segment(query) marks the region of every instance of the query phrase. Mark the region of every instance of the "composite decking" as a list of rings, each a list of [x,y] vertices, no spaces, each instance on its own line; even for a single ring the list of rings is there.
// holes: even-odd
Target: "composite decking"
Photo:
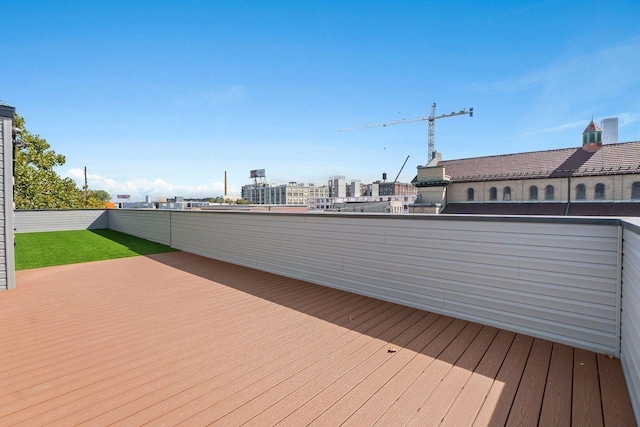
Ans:
[[[474,425],[636,425],[618,359],[535,338],[315,285],[180,252],[17,272],[17,289],[0,293],[0,425],[189,425],[319,426]]]

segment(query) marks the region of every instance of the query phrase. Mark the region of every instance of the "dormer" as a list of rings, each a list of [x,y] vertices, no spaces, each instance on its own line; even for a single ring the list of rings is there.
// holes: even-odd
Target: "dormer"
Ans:
[[[583,132],[583,137],[582,148],[586,151],[590,152],[594,152],[598,150],[602,145],[602,130],[597,126],[592,118],[590,122]]]

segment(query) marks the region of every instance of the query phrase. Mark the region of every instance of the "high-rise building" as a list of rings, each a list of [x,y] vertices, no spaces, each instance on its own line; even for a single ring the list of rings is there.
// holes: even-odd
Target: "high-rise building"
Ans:
[[[618,118],[616,117],[614,118],[608,118],[601,120],[600,125],[603,131],[602,136],[602,142],[605,144],[613,144],[618,143]]]

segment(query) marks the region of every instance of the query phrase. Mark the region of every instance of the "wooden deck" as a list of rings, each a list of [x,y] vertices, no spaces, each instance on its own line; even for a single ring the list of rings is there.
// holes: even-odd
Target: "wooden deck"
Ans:
[[[174,425],[331,426],[408,425],[522,425],[631,426],[635,423],[619,360],[551,342],[224,263],[181,252],[17,272],[17,289],[0,293],[0,425]]]

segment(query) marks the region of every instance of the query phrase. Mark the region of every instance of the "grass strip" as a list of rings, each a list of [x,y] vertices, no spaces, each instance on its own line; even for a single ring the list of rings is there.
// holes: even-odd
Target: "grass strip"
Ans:
[[[98,230],[79,230],[52,232],[20,233],[15,235],[15,269],[19,270],[120,258],[177,251],[171,247],[108,229],[100,229]]]

